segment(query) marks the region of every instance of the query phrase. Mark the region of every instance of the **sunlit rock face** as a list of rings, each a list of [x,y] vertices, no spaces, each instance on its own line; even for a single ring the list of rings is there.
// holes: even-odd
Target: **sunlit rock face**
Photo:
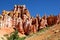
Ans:
[[[54,24],[60,23],[60,14],[58,16],[51,15],[47,17],[46,13],[43,17],[41,17],[38,15],[35,18],[33,17],[31,17],[29,12],[25,5],[15,5],[13,10],[10,11],[3,10],[2,15],[0,15],[0,31],[2,35],[8,34],[8,35],[17,29],[19,33],[19,34],[25,35],[25,34],[27,35],[31,33],[36,33],[39,30],[46,27],[46,26],[50,26]],[[3,32],[1,32],[2,30]],[[3,33],[4,32],[4,33]]]
[[[24,20],[26,21],[28,17],[30,17],[30,14],[29,11],[27,10],[25,5],[15,5],[13,10],[10,11],[3,10],[2,15],[0,15],[0,27],[1,28],[0,31],[3,31],[3,32],[1,32],[2,35],[9,34],[11,33],[11,31],[13,32],[14,29],[13,28],[17,29],[19,31],[19,33],[24,34],[23,22]],[[23,17],[25,17],[23,18]],[[23,20],[23,19],[25,19]],[[11,29],[11,30],[10,30]],[[4,32],[4,33],[3,33]]]

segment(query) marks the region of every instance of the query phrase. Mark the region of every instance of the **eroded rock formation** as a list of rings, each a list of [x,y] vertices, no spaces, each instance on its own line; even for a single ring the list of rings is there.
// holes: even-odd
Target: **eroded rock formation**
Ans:
[[[60,23],[60,14],[56,16],[52,15],[48,16],[48,18],[45,14],[43,17],[41,17],[38,15],[34,18],[35,17],[31,17],[29,12],[25,5],[16,5],[15,4],[14,9],[15,10],[7,11],[4,10],[0,16],[0,28],[4,27],[2,28],[6,27],[10,28],[17,29],[19,33],[29,35],[27,34],[34,33],[35,33],[39,30],[48,26],[52,26],[51,25]]]

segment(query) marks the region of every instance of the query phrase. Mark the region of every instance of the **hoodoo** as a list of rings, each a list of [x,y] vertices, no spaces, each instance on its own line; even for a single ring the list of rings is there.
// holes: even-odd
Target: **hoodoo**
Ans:
[[[53,16],[55,15],[49,16],[47,17],[46,15],[41,18],[38,14],[36,17],[36,18],[31,17],[29,12],[25,5],[15,5],[13,10],[9,11],[4,10],[0,16],[0,27],[1,29],[0,30],[2,30],[2,28],[8,28],[17,29],[19,33],[27,35],[31,33],[35,33],[39,30],[45,28],[47,27],[45,26],[50,26],[54,24],[60,23],[60,15]],[[12,29],[10,32],[11,34]],[[54,20],[55,20],[55,21],[54,22]]]

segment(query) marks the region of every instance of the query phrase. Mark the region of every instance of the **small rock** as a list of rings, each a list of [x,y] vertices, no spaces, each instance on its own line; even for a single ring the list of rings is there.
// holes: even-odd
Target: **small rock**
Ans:
[[[58,33],[59,31],[60,30],[56,30],[55,33]]]

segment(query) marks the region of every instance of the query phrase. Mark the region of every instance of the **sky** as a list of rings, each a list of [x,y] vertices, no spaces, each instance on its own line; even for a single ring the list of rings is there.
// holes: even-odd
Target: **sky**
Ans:
[[[32,17],[33,15],[35,18],[36,14],[40,14],[38,15],[43,16],[44,14],[48,15],[52,14],[57,15],[60,13],[60,0],[0,0],[0,14],[1,14],[3,10],[13,10],[14,8],[15,3],[17,5],[26,5],[26,7],[29,11]]]

